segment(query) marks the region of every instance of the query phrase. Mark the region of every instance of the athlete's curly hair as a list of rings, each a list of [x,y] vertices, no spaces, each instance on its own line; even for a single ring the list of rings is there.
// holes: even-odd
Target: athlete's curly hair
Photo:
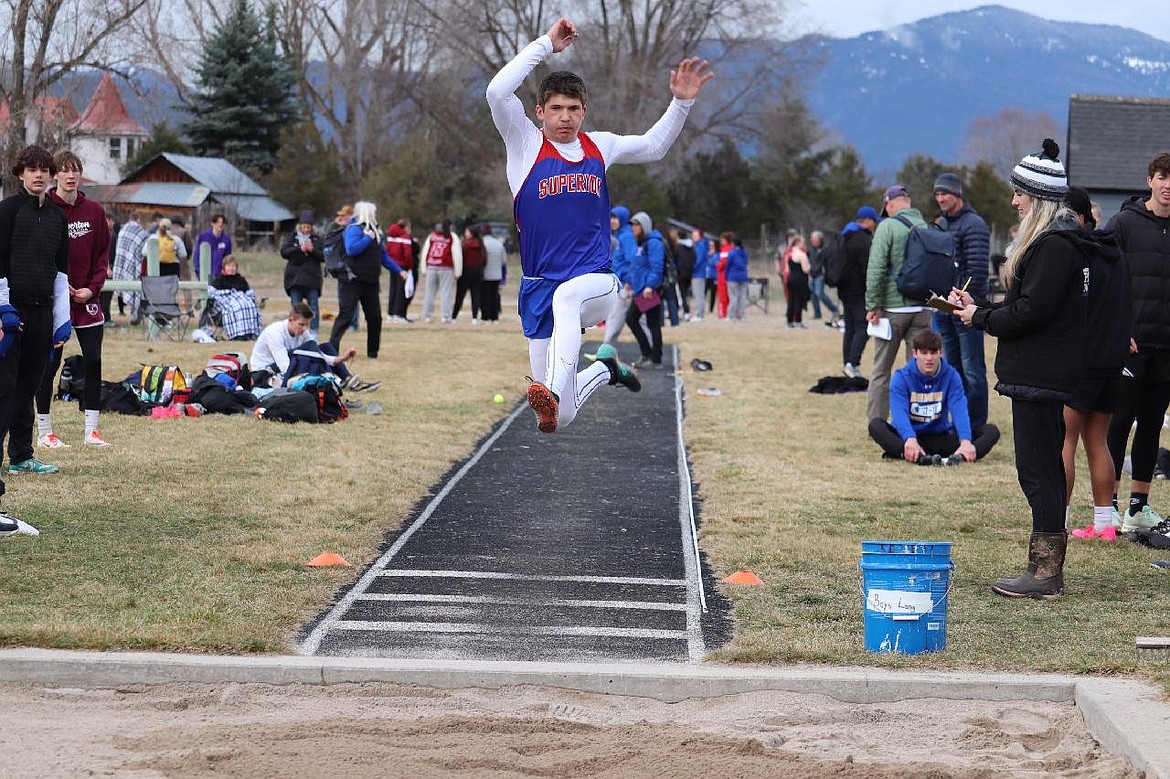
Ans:
[[[569,98],[579,99],[584,106],[587,102],[587,91],[584,81],[577,74],[567,71],[556,71],[547,75],[541,82],[539,88],[539,105],[543,107],[553,94],[559,94]]]

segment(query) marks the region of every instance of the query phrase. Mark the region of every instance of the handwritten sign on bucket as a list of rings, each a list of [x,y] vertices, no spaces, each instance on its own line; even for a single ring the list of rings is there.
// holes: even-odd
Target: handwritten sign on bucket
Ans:
[[[866,609],[874,612],[888,614],[912,614],[921,615],[928,614],[932,611],[933,605],[930,592],[913,592],[878,589],[869,589],[866,593]]]

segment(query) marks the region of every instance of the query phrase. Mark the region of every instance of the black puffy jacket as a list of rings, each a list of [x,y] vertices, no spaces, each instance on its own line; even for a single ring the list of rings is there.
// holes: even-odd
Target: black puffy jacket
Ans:
[[[1120,212],[1108,222],[1106,230],[1113,232],[1128,263],[1132,282],[1133,308],[1133,336],[1140,352],[1147,349],[1170,349],[1170,218],[1158,217],[1145,207],[1145,198],[1136,195],[1125,202]]]
[[[998,338],[995,369],[998,380],[996,389],[1000,394],[1024,400],[1065,400],[1081,377],[1088,291],[1088,259],[1099,245],[1074,229],[1055,229],[1044,233],[1028,248],[1017,269],[1017,275],[1001,304],[976,310],[971,325]]]

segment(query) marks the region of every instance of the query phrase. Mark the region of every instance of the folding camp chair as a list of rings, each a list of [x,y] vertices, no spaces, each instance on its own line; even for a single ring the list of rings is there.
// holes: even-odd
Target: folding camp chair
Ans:
[[[182,341],[186,339],[189,326],[195,315],[194,310],[183,310],[177,302],[179,287],[179,276],[142,276],[141,280],[142,290],[142,299],[139,312],[144,328],[144,337],[150,340],[157,340],[161,335],[176,341]]]

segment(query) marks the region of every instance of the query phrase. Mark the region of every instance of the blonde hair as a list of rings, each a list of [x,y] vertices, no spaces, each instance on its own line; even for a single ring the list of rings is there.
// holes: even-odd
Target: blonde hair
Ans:
[[[359,201],[354,204],[353,211],[353,215],[357,222],[364,228],[370,228],[376,231],[379,229],[376,217],[376,205],[368,201]]]
[[[1066,218],[1075,218],[1075,213],[1060,201],[1033,198],[1031,207],[1019,224],[1019,229],[1015,240],[1007,249],[1007,257],[1001,268],[1001,281],[1006,289],[1010,289],[1017,278],[1017,271],[1023,257],[1034,242],[1058,220]]]

